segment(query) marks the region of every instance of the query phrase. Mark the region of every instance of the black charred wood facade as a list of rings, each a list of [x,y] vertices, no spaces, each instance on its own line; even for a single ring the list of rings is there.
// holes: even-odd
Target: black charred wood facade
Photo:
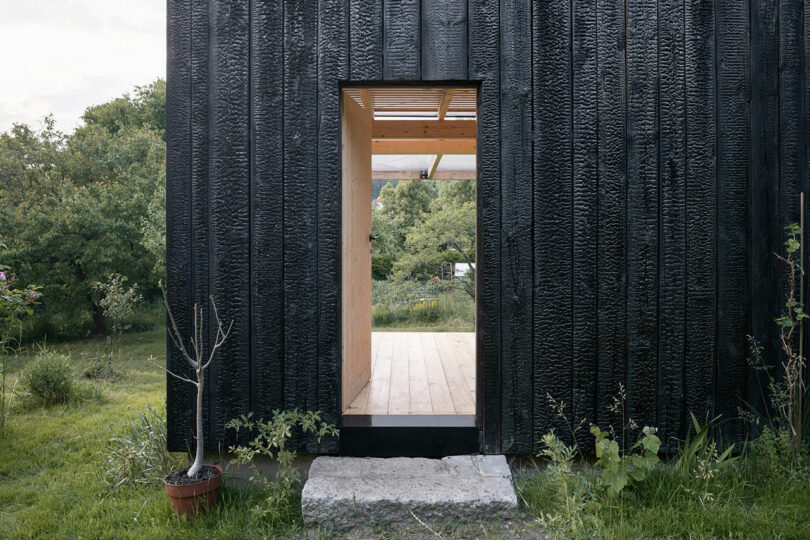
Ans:
[[[801,1],[661,0],[256,0],[214,1],[168,0],[167,280],[172,308],[183,331],[189,334],[191,306],[214,296],[222,318],[234,321],[233,335],[212,366],[207,382],[205,426],[211,450],[232,441],[222,426],[232,417],[249,411],[264,417],[281,408],[320,410],[329,422],[340,423],[341,146],[340,87],[352,83],[387,84],[434,80],[478,86],[478,414],[484,452],[530,452],[546,429],[562,427],[548,404],[547,394],[565,402],[570,415],[604,425],[613,419],[607,408],[620,383],[626,385],[628,413],[639,425],[658,425],[665,437],[685,435],[689,412],[723,414],[723,435],[739,441],[746,433],[736,409],[759,394],[754,372],[747,366],[747,333],[762,339],[769,362],[778,359],[775,324],[786,284],[773,253],[781,249],[784,225],[800,219],[799,194],[807,188],[810,25],[810,5]],[[193,387],[168,379],[168,417],[171,448],[183,449],[192,435]],[[338,444],[299,437],[295,446],[309,452],[335,452]],[[169,368],[184,371],[182,358],[169,348]]]

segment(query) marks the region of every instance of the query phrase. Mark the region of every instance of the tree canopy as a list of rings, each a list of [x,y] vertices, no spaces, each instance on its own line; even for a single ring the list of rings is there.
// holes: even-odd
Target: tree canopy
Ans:
[[[397,281],[423,280],[442,275],[448,276],[448,271],[453,263],[469,263],[473,270],[466,278],[461,280],[464,290],[474,297],[475,229],[475,182],[471,180],[440,181],[406,180],[398,183],[395,189],[390,183],[381,190],[382,208],[373,210],[372,223],[372,234],[377,238],[374,242],[375,261],[379,269],[383,260],[390,261],[390,277]]]
[[[92,285],[112,274],[120,274],[148,289],[153,289],[163,272],[165,225],[165,83],[159,80],[150,85],[136,88],[135,93],[87,109],[83,117],[85,123],[69,135],[57,130],[51,117],[46,118],[43,129],[36,131],[25,125],[15,125],[10,132],[0,134],[0,239],[5,246],[4,260],[22,282],[38,284],[42,289],[41,309],[54,327],[64,326],[69,320],[97,333],[105,330],[99,294]]]

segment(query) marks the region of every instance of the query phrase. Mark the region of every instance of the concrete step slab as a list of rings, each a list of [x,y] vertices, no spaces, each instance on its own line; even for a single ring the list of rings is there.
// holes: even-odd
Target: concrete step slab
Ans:
[[[384,458],[318,457],[312,463],[302,496],[303,519],[307,525],[338,529],[367,527],[371,524],[394,527],[412,525],[418,519],[428,524],[462,520],[512,519],[516,514],[517,500],[512,484],[511,473],[504,456],[467,455],[447,457],[440,459],[416,458]]]

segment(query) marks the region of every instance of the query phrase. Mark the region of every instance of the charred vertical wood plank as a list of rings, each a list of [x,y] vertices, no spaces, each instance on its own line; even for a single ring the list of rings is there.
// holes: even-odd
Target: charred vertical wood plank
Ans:
[[[192,140],[191,119],[192,115],[191,76],[191,7],[187,3],[176,0],[170,0],[167,6],[167,105],[166,206],[166,254],[167,296],[180,331],[190,335],[191,323],[189,319],[192,303],[192,185],[191,178]],[[194,410],[193,386],[169,376],[167,380],[167,399],[168,447],[174,451],[182,451],[192,439],[192,426]],[[169,340],[167,340],[167,368],[176,373],[188,374],[191,369]]]
[[[253,410],[257,418],[270,419],[273,410],[283,409],[283,307],[284,303],[283,240],[283,153],[283,65],[277,60],[284,57],[282,5],[275,2],[252,2],[251,29],[251,182],[251,276],[252,314],[251,321]]]
[[[538,4],[533,13],[533,46],[532,56],[534,83],[533,105],[534,125],[534,182],[533,205],[534,218],[533,267],[534,273],[533,334],[533,446],[548,429],[555,428],[560,435],[566,433],[563,421],[554,414],[547,396],[563,402],[569,407],[573,397],[572,318],[573,182],[572,99],[571,14],[569,2],[557,1]],[[504,355],[504,362],[514,361],[511,357]]]
[[[333,424],[338,424],[341,411],[339,377],[341,362],[340,348],[341,344],[340,307],[342,245],[341,240],[341,198],[335,195],[341,193],[341,105],[339,81],[349,78],[348,5],[342,0],[320,0],[318,7],[318,139],[317,143],[318,155],[318,303],[319,307],[318,328],[318,407],[324,420]],[[337,439],[323,440],[319,448],[321,452],[337,452]]]
[[[317,31],[317,6],[314,0],[302,1],[286,0],[284,4],[285,48],[283,61],[285,74],[284,85],[284,274],[285,278],[284,333],[285,365],[284,391],[286,408],[316,410],[318,403],[317,397],[318,279],[318,210],[317,206],[318,156],[318,138]],[[312,452],[318,450],[313,438],[306,437],[301,449]]]
[[[525,46],[531,39],[531,11],[526,3],[508,0],[501,3],[501,94],[501,131],[509,135],[501,138],[501,300],[503,397],[502,408],[502,443],[504,452],[529,452],[532,447],[532,243],[531,227],[527,226],[532,220],[532,122],[531,55],[525,54]]]
[[[421,57],[420,0],[384,0],[384,79],[389,80],[417,80],[421,78]]]
[[[751,291],[753,308],[751,318],[753,335],[762,341],[765,347],[764,358],[769,365],[776,366],[779,354],[778,331],[773,321],[780,311],[780,267],[773,253],[781,252],[780,197],[779,128],[780,124],[779,65],[780,61],[778,3],[752,2],[751,21],[751,64],[753,85],[751,100],[751,252],[752,262]]]
[[[748,4],[721,0],[716,5],[717,60],[716,64],[717,106],[717,293],[717,359],[714,383],[715,414],[722,414],[724,436],[734,437],[740,434],[740,426],[731,420],[736,418],[741,390],[746,384],[746,334],[749,327],[749,289],[751,285],[751,262],[748,238],[749,232],[749,133],[749,21]]]
[[[596,391],[597,420],[602,428],[615,421],[614,415],[607,408],[625,380],[626,286],[626,151],[625,134],[626,120],[624,3],[616,0],[597,0],[597,29],[599,92],[598,97],[598,148],[599,152],[598,171],[598,252],[597,256],[599,280],[597,321],[598,329],[598,359]]]
[[[531,229],[525,225],[532,221],[532,141],[531,62],[522,50],[531,38],[531,10],[522,2],[505,1],[501,3],[501,88],[501,133],[509,133],[501,141],[501,296],[502,417],[502,447],[505,452],[529,452],[533,446],[532,419],[533,408],[532,391],[532,286],[533,282]]]
[[[490,453],[501,453],[500,413],[501,409],[500,292],[500,173],[501,169],[500,136],[500,72],[499,13],[497,0],[471,0],[469,30],[469,75],[471,79],[480,81],[477,116],[477,235],[476,239],[477,267],[476,319],[477,329],[477,347],[476,398],[477,412],[483,432],[483,451]]]
[[[208,435],[212,440],[229,441],[232,434],[224,434],[224,424],[232,418],[250,412],[250,201],[250,172],[249,13],[246,4],[236,3],[227,5],[212,4],[212,29],[211,40],[212,60],[210,80],[212,84],[209,194],[210,208],[210,291],[223,324],[233,323],[230,337],[219,351],[207,373],[211,381],[210,396],[212,425]],[[214,316],[209,314],[209,339],[213,342],[216,330]]]
[[[777,253],[784,253],[783,243],[786,237],[785,227],[792,223],[800,223],[800,195],[803,185],[802,144],[803,98],[802,89],[803,55],[802,2],[798,0],[782,0],[779,5],[779,154],[779,237],[775,241]],[[784,299],[788,296],[789,274],[786,266],[777,263],[777,270],[780,284],[779,309],[783,309]],[[799,340],[797,331],[793,345],[798,353]],[[799,283],[797,281],[797,297]]]
[[[673,437],[681,436],[684,417],[684,388],[686,267],[686,189],[685,178],[686,156],[685,97],[685,28],[683,0],[659,0],[659,117],[660,231],[660,258],[658,353],[658,414],[657,425],[661,431],[661,440],[669,447]]]
[[[209,29],[210,15],[207,3],[196,3],[192,5],[191,36],[191,122],[192,142],[191,169],[192,215],[192,302],[203,310],[202,323],[209,328],[210,262],[211,250],[210,239],[211,221],[209,180],[210,176],[210,90],[211,62]],[[203,424],[212,434],[211,397],[212,380],[209,376],[205,381]],[[203,349],[208,350],[209,338],[207,332],[203,337]],[[208,437],[209,448],[214,448],[216,443],[215,437]],[[193,397],[194,387],[186,389]],[[191,305],[186,316],[191,316]]]
[[[810,223],[810,203],[807,199],[808,193],[808,171],[810,171],[810,149],[808,145],[810,141],[810,98],[810,68],[807,63],[810,58],[810,2],[804,2],[803,13],[803,43],[802,47],[804,62],[802,94],[801,135],[802,139],[800,163],[802,164],[802,180],[801,185],[802,191],[805,195],[805,211],[804,215],[805,231]],[[803,329],[804,333],[803,350],[804,356],[807,357],[807,348],[810,344],[810,324],[804,324]],[[803,276],[806,296],[810,288],[810,272],[805,272]],[[804,374],[805,385],[810,385],[810,369],[805,365]],[[807,233],[805,233],[805,268],[807,264],[808,254]]]
[[[376,0],[350,0],[350,80],[383,80],[383,2]]]
[[[595,421],[595,397],[597,365],[597,179],[597,34],[596,3],[590,0],[574,0],[572,18],[572,77],[573,211],[573,239],[572,260],[573,272],[572,359],[573,379],[572,414],[576,422],[584,421],[586,426]],[[594,439],[584,430],[578,434],[578,445],[585,450]]]
[[[778,4],[773,2],[751,2],[751,79],[753,85],[751,99],[751,195],[750,223],[751,231],[751,333],[763,346],[763,359],[766,364],[775,368],[780,364],[778,330],[774,320],[780,313],[780,267],[774,253],[781,252],[779,173],[779,45]],[[756,398],[767,381],[751,372],[747,397]],[[736,438],[739,434],[732,431],[731,436]]]
[[[429,80],[460,80],[467,79],[467,63],[468,53],[467,4],[466,0],[422,0],[422,34],[421,38],[422,46],[422,79]]]
[[[658,248],[658,166],[656,137],[657,123],[657,20],[656,5],[645,0],[627,0],[627,110],[627,160],[628,190],[627,194],[628,276],[627,322],[628,356],[627,361],[628,413],[641,426],[655,424],[657,404],[657,336]]]
[[[715,116],[715,50],[714,3],[698,0],[687,0],[685,6],[686,154],[685,182],[687,227],[686,246],[686,328],[684,409],[702,420],[710,412],[712,391],[712,372],[715,354],[716,233],[715,229],[717,120]]]

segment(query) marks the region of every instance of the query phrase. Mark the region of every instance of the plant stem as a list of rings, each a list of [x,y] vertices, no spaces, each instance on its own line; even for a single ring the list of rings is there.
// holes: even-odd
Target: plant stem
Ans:
[[[804,393],[803,383],[804,379],[803,370],[805,361],[803,344],[803,318],[799,318],[799,344],[798,373],[796,402],[794,411],[795,419],[795,424],[798,434],[795,440],[795,451],[801,451],[801,447],[804,433],[803,420],[804,409],[803,402],[804,398],[803,391]],[[804,221],[805,206],[804,193],[800,193],[800,211],[799,240],[800,244],[799,253],[800,284],[799,299],[800,305],[804,307],[805,295],[804,252]]]

